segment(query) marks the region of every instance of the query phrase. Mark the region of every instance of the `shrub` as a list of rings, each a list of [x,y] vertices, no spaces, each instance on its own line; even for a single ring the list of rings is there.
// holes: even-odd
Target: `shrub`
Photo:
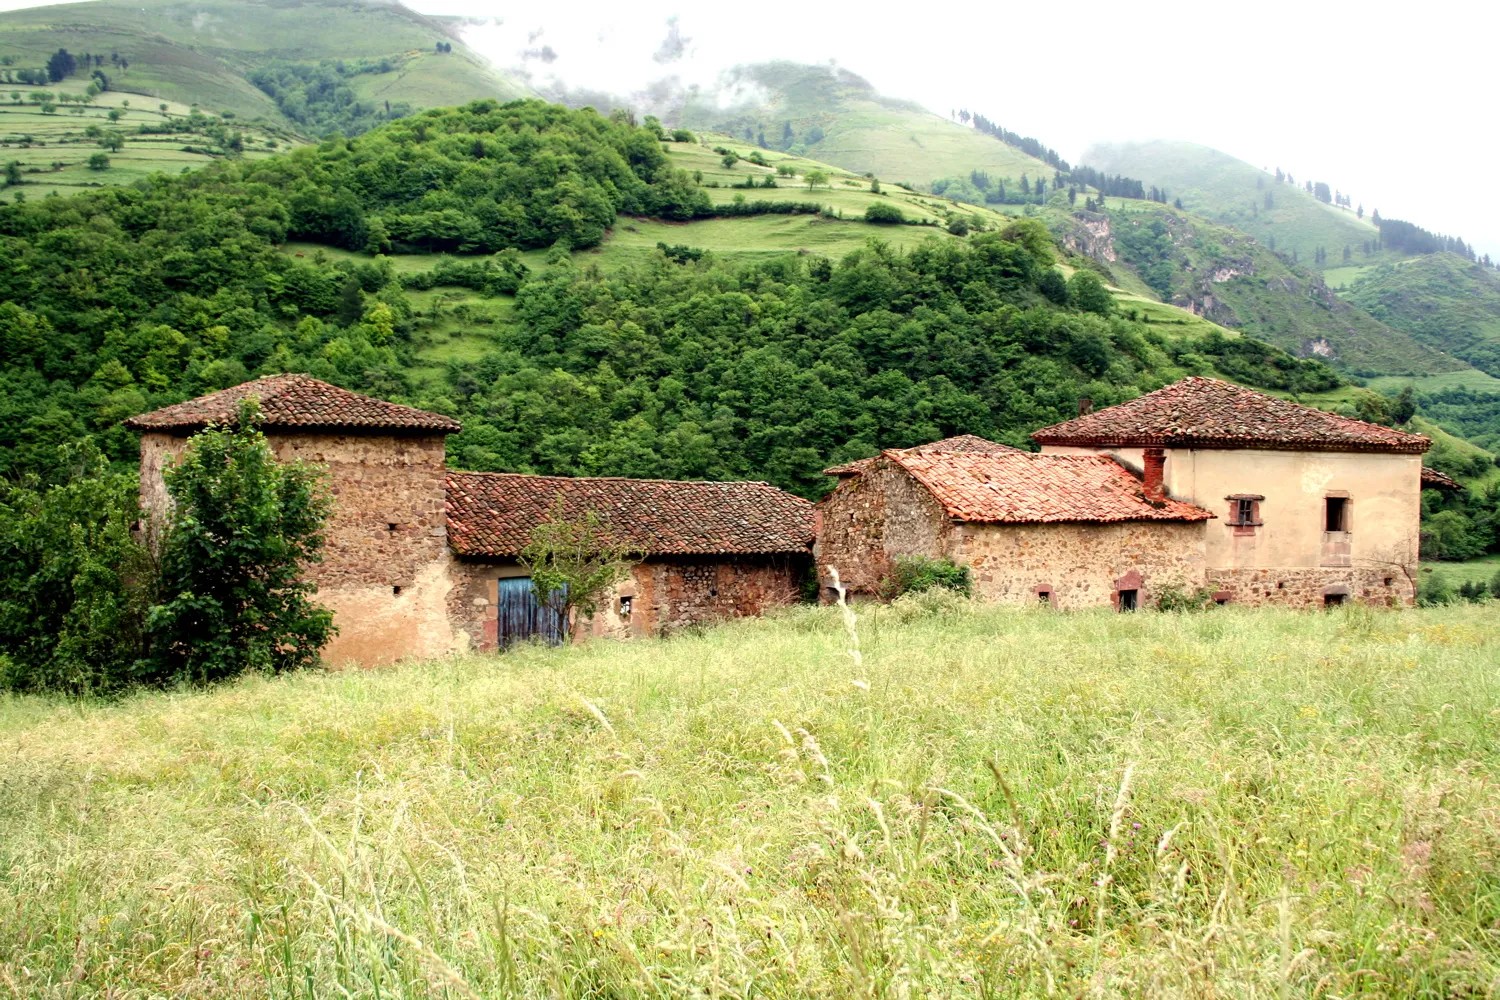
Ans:
[[[867,207],[864,214],[865,221],[878,224],[902,224],[907,221],[905,215],[897,206],[886,203],[874,203]]]
[[[1103,282],[1090,271],[1076,271],[1068,283],[1068,300],[1075,308],[1103,316],[1110,316],[1114,309],[1113,299]]]
[[[1491,596],[1500,600],[1500,570],[1490,579],[1489,588]]]
[[[147,678],[143,629],[152,583],[150,560],[130,532],[138,516],[138,490],[133,476],[109,472],[105,458],[91,442],[59,449],[63,478],[48,486],[35,477],[0,491],[0,654],[0,687],[21,691],[52,691],[73,694],[106,693]]]
[[[164,476],[174,508],[162,542],[160,591],[167,600],[151,609],[147,623],[162,679],[202,683],[228,678],[252,670],[277,673],[316,664],[320,648],[335,634],[331,612],[311,600],[316,586],[304,578],[306,567],[322,558],[323,526],[332,504],[317,470],[300,464],[278,464],[259,428],[260,414],[253,400],[244,402],[234,425],[210,428],[194,437],[192,447]]]
[[[671,137],[674,142],[693,143],[697,141],[696,137],[693,132],[682,128],[672,130]]]
[[[1459,586],[1456,597],[1471,603],[1481,603],[1489,599],[1488,587],[1481,581],[1466,581]]]
[[[87,163],[88,169],[98,171],[108,169],[110,165],[110,160],[107,154],[100,152],[92,154],[89,158]]]
[[[1438,573],[1433,573],[1425,576],[1418,587],[1417,602],[1420,606],[1428,607],[1445,605],[1453,602],[1454,594],[1448,582],[1444,576]]]
[[[1165,586],[1158,591],[1156,599],[1156,610],[1164,612],[1191,612],[1204,611],[1217,607],[1213,590],[1206,587],[1200,587],[1190,593],[1177,586]]]
[[[967,220],[961,216],[955,216],[948,221],[947,230],[950,234],[961,237],[967,235],[969,231],[969,224]]]
[[[921,593],[934,588],[940,588],[968,596],[972,594],[972,574],[969,566],[958,564],[947,558],[933,558],[922,556],[900,556],[895,559],[890,576],[881,584],[882,595],[888,599],[895,599],[907,594]]]

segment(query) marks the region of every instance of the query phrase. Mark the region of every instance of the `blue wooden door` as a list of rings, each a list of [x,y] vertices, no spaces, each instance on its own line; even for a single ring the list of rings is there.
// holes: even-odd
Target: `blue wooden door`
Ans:
[[[547,602],[539,601],[530,578],[508,578],[498,580],[497,607],[497,643],[502,648],[515,643],[538,639],[554,646],[563,639],[562,592],[555,592]]]

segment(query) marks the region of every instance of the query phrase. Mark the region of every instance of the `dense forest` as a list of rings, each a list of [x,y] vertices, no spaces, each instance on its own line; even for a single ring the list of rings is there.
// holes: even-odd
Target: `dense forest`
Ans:
[[[317,64],[274,62],[254,69],[247,76],[250,82],[273,99],[282,113],[305,131],[318,136],[327,136],[336,132],[346,136],[360,135],[388,121],[404,117],[412,113],[408,102],[359,100],[349,82],[351,78],[366,74],[390,73],[396,68],[390,58],[374,62],[325,61]]]
[[[618,209],[672,215],[704,193],[666,170],[655,135],[593,114],[525,102],[423,113],[354,140],[341,139],[255,164],[226,164],[190,175],[0,208],[0,253],[13,263],[0,276],[0,472],[45,471],[59,444],[94,434],[111,460],[128,467],[136,442],[117,423],[131,413],[275,371],[308,371],[337,384],[453,413],[467,425],[451,446],[456,463],[479,469],[768,479],[811,496],[826,488],[819,469],[845,457],[964,431],[1020,442],[1030,428],[1068,416],[1082,394],[1110,403],[1191,372],[1217,372],[1253,384],[1314,391],[1339,383],[1331,370],[1246,339],[1168,339],[1115,315],[1096,277],[1085,271],[1066,283],[1051,265],[1054,244],[1039,223],[1023,219],[1007,231],[897,253],[878,243],[838,261],[796,255],[749,265],[663,254],[618,274],[580,268],[563,252],[541,273],[528,274],[512,248],[596,241]],[[442,388],[422,390],[412,381],[411,310],[405,287],[429,284],[421,275],[399,279],[389,263],[292,257],[277,249],[290,236],[370,247],[383,226],[391,243],[512,251],[442,263],[443,278],[499,294],[516,287],[514,323],[501,327],[492,352],[476,361],[449,364]]]

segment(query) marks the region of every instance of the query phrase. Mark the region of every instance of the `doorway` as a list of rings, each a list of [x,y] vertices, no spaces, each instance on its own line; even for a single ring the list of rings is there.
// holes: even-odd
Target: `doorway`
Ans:
[[[555,592],[546,603],[539,601],[529,577],[500,578],[497,582],[497,644],[501,649],[519,642],[539,640],[551,645],[561,644],[563,638],[562,591]]]

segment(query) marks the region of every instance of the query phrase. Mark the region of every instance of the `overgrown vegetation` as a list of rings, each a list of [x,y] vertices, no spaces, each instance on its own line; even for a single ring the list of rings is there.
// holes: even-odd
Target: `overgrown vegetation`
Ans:
[[[384,670],[255,677],[210,691],[72,706],[34,698],[0,699],[7,779],[0,788],[0,974],[30,993],[242,996],[766,995],[844,1000],[873,996],[1357,996],[1376,980],[1387,997],[1483,996],[1500,973],[1500,960],[1484,931],[1497,920],[1500,788],[1492,778],[1500,634],[1493,609],[1460,606],[1385,613],[1357,607],[1321,614],[1226,608],[1204,615],[1053,614],[920,599],[860,611],[857,670],[836,608],[807,608],[666,640],[540,648]]]
[[[106,695],[139,684],[159,685],[214,682],[249,671],[277,673],[310,665],[333,632],[331,613],[314,602],[305,571],[319,558],[329,501],[312,468],[276,463],[258,427],[258,410],[246,403],[235,427],[212,428],[196,436],[186,455],[165,474],[171,514],[141,522],[135,476],[110,472],[92,442],[61,448],[50,482],[33,473],[0,491],[0,689]]]
[[[413,111],[408,102],[359,100],[348,81],[358,75],[391,73],[397,68],[395,60],[386,58],[380,60],[328,61],[312,64],[277,61],[257,68],[247,75],[248,80],[275,101],[278,108],[285,116],[311,134],[325,136],[335,132],[348,136],[358,135],[391,120],[404,117]]]
[[[880,589],[882,596],[889,600],[934,589],[948,590],[967,597],[972,594],[972,572],[969,566],[956,563],[950,559],[921,556],[898,556],[893,561],[889,577],[882,582]]]
[[[571,516],[559,494],[545,518],[532,529],[528,542],[520,554],[520,563],[526,567],[538,604],[550,608],[558,617],[564,642],[571,640],[579,616],[590,617],[596,614],[609,591],[628,575],[631,564],[643,557],[613,537],[606,521],[593,509]]]

